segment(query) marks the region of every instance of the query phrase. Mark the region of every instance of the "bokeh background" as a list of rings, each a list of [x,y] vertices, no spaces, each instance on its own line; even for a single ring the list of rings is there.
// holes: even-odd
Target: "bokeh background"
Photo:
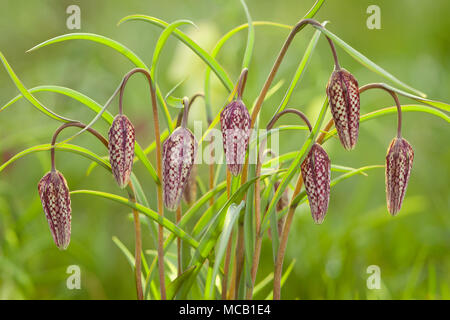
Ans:
[[[291,230],[285,262],[285,268],[295,259],[294,268],[283,288],[283,299],[450,299],[450,237],[448,124],[441,119],[426,114],[404,113],[403,135],[415,148],[414,167],[402,211],[394,219],[386,212],[383,168],[370,171],[367,177],[357,176],[332,188],[330,207],[324,225],[314,225],[307,206],[298,207]],[[39,152],[21,159],[0,173],[0,299],[134,299],[135,293],[133,273],[127,261],[112,239],[115,235],[132,250],[134,242],[133,225],[127,208],[108,201],[83,195],[72,196],[73,218],[71,243],[67,251],[59,251],[53,243],[37,192],[37,182],[50,168],[49,152]],[[131,22],[117,27],[117,22],[126,15],[140,13],[157,17],[170,22],[179,19],[191,19],[199,27],[184,26],[180,27],[209,52],[224,33],[247,21],[239,0],[97,1],[32,1],[2,0],[0,14],[0,48],[19,77],[28,88],[46,84],[66,86],[77,90],[103,104],[115,89],[123,75],[132,68],[130,62],[111,49],[86,41],[64,42],[29,53],[24,52],[38,43],[58,35],[71,32],[66,26],[66,7],[75,3],[81,7],[81,32],[97,33],[119,41],[130,48],[149,64],[161,29],[143,22]],[[408,84],[423,91],[436,100],[449,102],[450,75],[449,2],[445,0],[429,1],[409,0],[387,1],[326,1],[316,18],[330,21],[328,28],[361,52]],[[33,145],[50,142],[52,133],[60,124],[37,111],[29,102],[22,100],[0,113],[0,156],[2,163],[18,152]],[[344,151],[336,138],[326,142],[325,147],[333,163],[355,167],[383,163],[388,144],[395,134],[396,117],[389,116],[362,124],[358,146],[352,153]],[[187,79],[176,93],[179,97],[203,90],[205,64],[173,36],[165,47],[159,67],[159,84],[164,93],[181,80]],[[325,87],[333,67],[328,44],[321,37],[307,71],[295,91],[289,106],[302,109],[314,120],[325,96]],[[261,26],[256,28],[256,42],[245,97],[249,105],[254,101],[287,34],[287,30]],[[57,168],[64,173],[71,189],[94,189],[125,195],[116,187],[111,175],[99,167],[87,175],[89,161],[76,155],[61,152],[57,154]],[[125,98],[125,110],[137,128],[138,141],[144,146],[154,140],[146,83],[139,77],[130,81]],[[295,24],[312,5],[313,1],[285,0],[281,1],[247,0],[253,19]],[[263,105],[261,121],[267,122],[281,100],[314,30],[307,26],[296,39],[280,69],[275,82],[283,80],[281,88]],[[95,115],[71,99],[53,93],[36,93],[39,99],[57,113],[86,122]],[[233,80],[239,76],[247,33],[242,31],[226,44],[217,58]],[[341,65],[352,72],[361,84],[385,80],[366,69],[338,48]],[[393,105],[389,95],[375,91],[362,95],[362,113]],[[0,106],[19,93],[5,71],[0,67]],[[273,269],[271,244],[265,237],[257,283]],[[82,275],[81,290],[67,290],[66,285],[66,268],[70,265],[80,265]],[[299,147],[306,134],[291,131],[281,136],[281,151],[291,151]],[[366,27],[367,7],[376,3],[381,9],[381,30],[370,30]],[[154,208],[156,190],[142,164],[134,167]],[[367,268],[372,264],[381,268],[382,289],[367,290]],[[217,112],[226,98],[226,92],[213,75],[213,106]],[[87,134],[73,141],[105,156],[104,148]],[[205,120],[203,101],[194,104],[190,120]],[[143,247],[153,250],[151,238],[146,233]],[[95,127],[106,135],[108,127],[101,120]],[[200,177],[207,182],[207,167],[200,166]],[[262,299],[270,292],[270,284],[256,296]],[[295,119],[287,117],[280,124],[294,124]],[[116,102],[110,111],[116,113]]]

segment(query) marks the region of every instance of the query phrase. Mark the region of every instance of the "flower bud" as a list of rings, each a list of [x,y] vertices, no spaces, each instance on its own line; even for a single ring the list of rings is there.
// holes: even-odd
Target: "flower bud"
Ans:
[[[41,179],[38,185],[38,190],[44,212],[46,217],[55,243],[59,249],[64,250],[68,247],[70,241],[71,227],[71,203],[68,186],[66,180],[60,172],[55,170],[48,173]]]
[[[329,158],[326,152],[319,144],[315,143],[311,148],[311,149],[301,166],[301,171],[306,191],[308,198],[312,216],[316,224],[321,224],[323,221],[328,208],[330,193],[330,186],[331,166]]]
[[[188,129],[179,126],[167,139],[163,145],[163,179],[164,201],[166,207],[170,210],[174,211],[178,206],[192,170],[196,153],[196,144],[197,144],[193,135]]]
[[[251,122],[250,115],[242,100],[235,100],[226,106],[222,111],[220,115],[221,127],[225,155],[228,168],[231,173],[235,176],[239,175],[242,170],[248,145],[250,134],[250,128]]]
[[[354,148],[358,139],[360,111],[360,98],[358,84],[357,80],[353,76],[353,75],[344,69],[340,69],[333,72],[330,78],[326,89],[332,114],[337,132],[341,142],[345,149],[350,150]]]
[[[124,115],[119,114],[115,118],[109,131],[109,155],[112,172],[120,188],[125,188],[129,181],[132,170],[134,156],[135,136],[135,131],[133,126],[129,119]]]
[[[197,166],[194,164],[190,173],[187,184],[184,190],[183,195],[184,201],[188,204],[195,202],[197,195],[197,186],[196,182],[197,172]]]
[[[404,138],[394,138],[390,144],[386,157],[386,193],[387,207],[390,214],[394,216],[398,213],[401,208],[410,176],[414,157],[414,152],[410,144]]]

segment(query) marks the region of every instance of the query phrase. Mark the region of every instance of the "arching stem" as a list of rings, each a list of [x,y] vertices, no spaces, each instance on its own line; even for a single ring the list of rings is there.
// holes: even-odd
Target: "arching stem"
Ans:
[[[397,94],[392,90],[386,86],[382,83],[372,83],[363,86],[359,88],[359,92],[362,93],[370,89],[375,89],[373,88],[381,89],[387,92],[391,95],[394,100],[397,107],[398,122],[397,123],[397,137],[401,139],[402,119],[402,112],[400,103]]]
[[[66,128],[71,127],[78,127],[83,129],[87,127],[86,125],[82,123],[77,121],[78,122],[69,122],[61,125],[54,133],[51,144],[52,148],[51,149],[51,170],[55,172],[55,146],[56,140],[60,132]],[[98,140],[100,140],[108,149],[108,140],[107,140],[98,132],[92,128],[87,128],[87,131],[94,135]]]
[[[246,68],[244,68],[241,73],[239,80],[239,82],[237,92],[237,98],[238,100],[242,100],[242,95],[245,88],[246,83],[248,74],[248,69]]]
[[[136,73],[141,73],[145,75],[149,85],[151,98],[154,127],[154,131],[156,146],[157,174],[159,179],[159,183],[157,183],[157,193],[158,213],[162,218],[164,215],[163,199],[161,182],[162,180],[162,158],[160,134],[156,95],[151,76],[149,72],[142,68],[135,68],[126,74],[122,83],[119,99],[119,115],[122,111],[122,105],[124,89],[130,77]],[[166,298],[164,263],[164,248],[163,250],[164,243],[163,226],[158,223],[158,249],[157,247],[158,257],[159,277],[160,283],[161,299],[165,300]]]
[[[139,214],[137,210],[133,208],[133,212],[135,231],[135,280],[136,284],[137,296],[139,300],[143,300],[143,293],[141,275],[141,255],[142,249],[141,230],[140,225]],[[69,127],[77,127],[85,129],[93,135],[108,149],[109,144],[108,140],[95,130],[80,122],[70,122],[62,125],[57,129],[52,137],[51,160],[52,171],[55,171],[55,146],[56,140],[61,131]],[[131,181],[130,181],[128,185],[129,188],[128,193],[129,198],[131,201],[136,203],[136,195],[135,190]]]

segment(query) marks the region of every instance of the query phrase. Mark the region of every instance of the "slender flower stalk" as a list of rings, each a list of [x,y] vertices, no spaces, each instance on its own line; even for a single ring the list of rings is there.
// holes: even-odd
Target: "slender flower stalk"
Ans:
[[[155,91],[150,73],[146,69],[136,68],[126,74],[122,83],[120,91],[121,93],[119,99],[119,114],[123,113],[121,108],[124,90],[127,82],[132,75],[136,73],[142,73],[147,79],[149,85],[152,107],[152,112],[154,127],[154,131],[156,147],[157,175],[159,180],[157,183],[157,193],[158,213],[162,218],[164,215],[164,211],[162,187],[161,183],[162,179],[162,157],[160,137],[160,131],[157,104]],[[158,254],[158,262],[160,286],[161,295],[161,299],[165,300],[166,298],[164,263],[164,243],[163,226],[158,223],[158,246],[157,250]]]
[[[262,220],[260,212],[261,208],[260,183],[259,177],[261,174],[262,160],[260,154],[262,153],[258,151],[256,170],[255,176],[257,177],[255,184],[254,194],[255,202],[255,220],[256,238],[254,252],[251,269],[252,287],[248,289],[247,294],[247,299],[251,299],[258,269],[263,235],[261,232],[261,222]],[[311,131],[312,127],[308,119],[305,114],[298,110],[288,108],[278,113],[271,119],[266,128],[267,132],[271,130],[280,117],[286,114],[293,114],[298,116],[307,125],[309,130]],[[260,150],[264,150],[266,145],[267,139],[263,139],[260,146]]]

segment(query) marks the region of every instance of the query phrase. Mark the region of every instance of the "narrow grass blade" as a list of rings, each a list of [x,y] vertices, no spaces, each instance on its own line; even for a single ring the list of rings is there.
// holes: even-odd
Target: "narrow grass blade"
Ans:
[[[75,90],[66,87],[47,85],[49,86],[39,86],[28,90],[33,93],[38,92],[52,92],[64,95],[73,99],[81,103],[85,106],[89,108],[96,113],[99,114],[103,107],[99,103],[87,96]],[[137,141],[135,147],[135,152],[136,156],[143,164],[156,183],[160,183],[155,169],[148,159],[146,155],[148,153],[155,148],[151,145],[146,149],[150,149],[145,153]],[[113,115],[106,110],[100,116],[110,125],[113,121]],[[0,111],[1,111],[11,106],[16,102],[20,100],[24,96],[20,95],[14,98],[1,108]],[[166,129],[161,136],[161,140],[168,136],[168,132]],[[59,142],[56,146],[59,146],[63,144],[63,142]],[[73,138],[74,136],[68,139],[68,140]],[[153,145],[157,145],[154,142]]]
[[[154,49],[151,67],[151,75],[153,80],[156,81],[157,70],[157,66],[161,52],[165,45],[168,39],[174,30],[180,26],[183,25],[189,24],[195,26],[195,24],[189,20],[178,20],[168,25],[161,34],[156,44]]]
[[[353,58],[367,68],[372,71],[391,81],[402,88],[413,93],[425,98],[426,94],[406,84],[378,65],[349,45],[336,35],[325,28],[314,26],[330,38]]]
[[[229,207],[227,211],[223,228],[219,239],[218,244],[216,251],[214,263],[212,276],[210,282],[205,285],[205,289],[207,299],[211,299],[214,288],[214,284],[219,271],[219,268],[223,259],[228,242],[232,231],[239,217],[240,212],[246,203],[243,200],[239,205],[233,204]]]
[[[252,21],[252,19],[247,6],[245,2],[245,0],[241,0],[241,3],[244,9],[247,19],[247,23],[249,27],[247,41],[242,65],[242,69],[247,68],[249,67],[253,51],[254,46],[255,34],[254,27]]]
[[[169,231],[196,249],[198,246],[200,244],[185,231],[175,224],[166,218],[162,217],[156,212],[151,209],[140,204],[129,201],[129,199],[113,194],[109,193],[91,190],[77,190],[69,192],[72,194],[86,194],[95,196],[111,200],[135,209],[144,214],[161,225]]]
[[[111,168],[109,162],[87,149],[76,145],[65,144],[63,145],[57,146],[55,150],[62,151],[70,152],[78,154],[90,160],[94,161],[111,172]],[[28,148],[18,153],[5,162],[0,166],[0,172],[4,170],[8,166],[27,155],[37,152],[44,151],[48,151],[52,148],[51,144],[43,144]]]
[[[215,59],[211,57],[208,53],[189,37],[184,33],[177,29],[175,29],[172,34],[184,43],[206,63],[215,73],[224,85],[227,90],[231,91],[234,85],[225,71]],[[170,24],[160,19],[153,17],[144,15],[136,14],[134,15],[126,16],[119,21],[118,25],[128,21],[144,21],[160,27],[165,28]]]
[[[60,42],[71,40],[86,40],[98,43],[104,45],[113,49],[118,52],[124,56],[133,63],[136,67],[146,69],[148,72],[149,70],[145,63],[132,51],[128,48],[122,44],[116,41],[106,37],[99,35],[91,33],[73,33],[69,34],[66,34],[52,38],[37,45],[27,51],[30,52],[48,45]],[[168,110],[162,94],[157,83],[154,83],[157,97],[160,103],[165,119],[170,131],[173,131],[170,114]]]
[[[419,105],[401,105],[402,112],[418,112],[427,113],[438,117],[442,119],[448,123],[450,123],[450,116],[443,112],[431,107]],[[389,107],[381,109],[365,114],[360,117],[360,123],[378,118],[389,115],[397,115],[397,107]],[[325,136],[324,141],[328,140],[332,137],[337,134],[336,129],[333,129]]]
[[[167,285],[167,289],[166,294],[167,300],[173,300],[184,282],[194,271],[196,267],[195,266],[191,266],[182,273],[175,279]]]
[[[70,122],[75,121],[59,115],[52,111],[46,107],[29,92],[17,76],[9,64],[2,52],[0,52],[0,58],[4,66],[10,77],[18,89],[25,98],[34,106],[40,111],[54,119],[64,122]]]

